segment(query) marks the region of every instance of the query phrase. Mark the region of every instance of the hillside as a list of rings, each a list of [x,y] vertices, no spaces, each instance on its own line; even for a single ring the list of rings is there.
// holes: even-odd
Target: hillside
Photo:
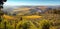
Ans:
[[[16,7],[12,9],[11,7],[11,9],[9,8],[8,10],[6,9],[5,13],[9,15],[15,15],[13,16],[18,15],[29,15],[38,14],[36,13],[41,14],[49,13],[46,11],[54,10],[55,9],[59,10],[59,7],[55,6],[20,6],[18,7],[17,5]]]
[[[37,6],[35,7],[27,6],[29,7],[25,6],[23,7],[21,7],[13,9],[11,12],[8,12],[3,15],[1,25],[0,23],[1,26],[0,27],[1,29],[5,29],[5,27],[8,29],[48,29],[46,28],[51,29],[60,29],[60,10],[55,8],[56,7],[53,8],[54,7],[49,8],[51,7],[42,6],[38,7]],[[52,10],[53,10],[53,11],[52,12]],[[47,28],[47,26],[48,26],[48,27]]]

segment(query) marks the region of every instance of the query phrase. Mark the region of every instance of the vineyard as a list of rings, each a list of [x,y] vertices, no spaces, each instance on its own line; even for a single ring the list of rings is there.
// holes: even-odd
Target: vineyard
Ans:
[[[20,18],[15,18],[11,16],[5,15],[2,17],[2,21],[0,25],[0,29],[58,29],[58,27],[60,29],[59,27],[60,27],[59,23],[60,25],[60,20],[56,18],[54,20],[54,17],[58,17],[59,16],[54,16],[50,14],[50,17],[49,15],[45,15],[41,16],[43,15],[39,16],[35,15],[29,16],[20,16]],[[47,20],[46,18],[47,16]]]
[[[3,14],[3,16],[0,15],[0,22],[1,20],[0,25],[0,29],[60,29],[60,10],[58,9],[59,10],[53,9],[53,11],[50,7],[49,9],[47,8],[49,10],[45,10],[46,6],[43,10],[43,6],[42,9],[42,13],[39,9],[41,8],[37,9],[39,8],[30,9],[32,8],[27,8],[23,7],[25,8],[15,9],[14,11],[7,13]],[[26,9],[26,10],[25,11],[25,9]],[[51,9],[51,10],[50,11],[50,9]],[[20,11],[21,10],[23,11]],[[1,12],[0,11],[0,13],[1,13]]]

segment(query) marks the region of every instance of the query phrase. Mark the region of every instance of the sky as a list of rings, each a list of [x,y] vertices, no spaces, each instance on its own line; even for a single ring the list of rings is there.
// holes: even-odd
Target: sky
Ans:
[[[60,0],[7,0],[7,2],[5,2],[5,4],[4,5],[8,6],[6,5],[11,6],[23,5],[33,5],[31,6],[40,5],[60,5]]]

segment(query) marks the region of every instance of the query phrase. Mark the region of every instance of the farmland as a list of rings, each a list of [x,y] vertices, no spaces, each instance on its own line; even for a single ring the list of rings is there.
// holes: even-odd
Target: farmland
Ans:
[[[2,22],[0,22],[0,29],[60,29],[60,13],[59,12],[60,12],[60,10],[59,9],[52,9],[52,8],[49,8],[49,9],[47,7],[42,7],[42,8],[38,7],[36,8],[35,7],[31,9],[31,8],[19,8],[19,9],[18,8],[13,10],[12,12],[9,12],[9,14],[7,13],[3,15],[1,18],[2,19]],[[45,12],[45,9],[47,8],[48,10]],[[51,11],[50,9],[52,9]],[[41,12],[41,10],[43,11]],[[40,10],[40,9],[42,9]],[[38,8],[39,8],[39,9]],[[43,9],[44,8],[44,9]],[[23,9],[23,10],[22,10]],[[26,10],[25,9],[26,9]],[[37,10],[36,10],[37,9]],[[52,11],[53,10],[53,11]]]

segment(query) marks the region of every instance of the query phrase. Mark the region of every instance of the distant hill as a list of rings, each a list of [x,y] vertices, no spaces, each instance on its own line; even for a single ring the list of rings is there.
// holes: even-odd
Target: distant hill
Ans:
[[[39,14],[43,13],[48,12],[48,11],[56,8],[56,9],[60,9],[60,7],[58,6],[9,6],[11,7],[4,8],[4,10],[3,11],[9,15],[29,15],[37,13],[41,13]]]

